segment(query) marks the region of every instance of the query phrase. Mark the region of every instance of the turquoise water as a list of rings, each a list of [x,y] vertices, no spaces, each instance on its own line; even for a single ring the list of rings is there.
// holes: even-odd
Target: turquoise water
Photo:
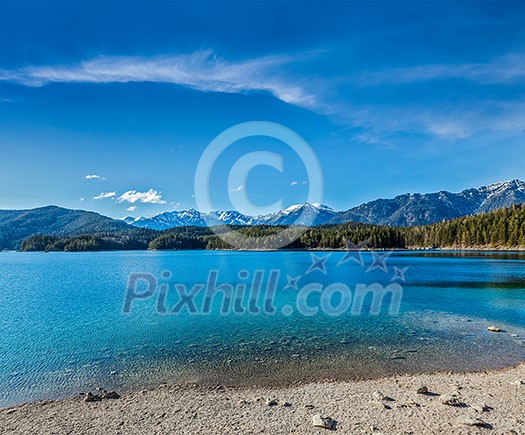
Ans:
[[[0,253],[0,407],[32,400],[66,397],[99,386],[123,391],[170,382],[193,382],[235,384],[286,383],[324,378],[343,379],[376,376],[392,373],[438,370],[469,370],[501,367],[525,360],[525,254],[509,253],[395,252],[385,261],[386,271],[373,266],[372,253],[362,253],[363,265],[352,259],[338,266],[345,253],[316,253],[320,257],[327,256],[325,273],[318,269],[304,275],[313,262],[309,252],[241,252],[211,251],[66,253]],[[271,270],[280,270],[274,305],[275,313],[220,314],[221,297],[214,298],[210,314],[189,314],[186,309],[176,314],[156,312],[157,296],[132,302],[129,315],[122,312],[128,277],[133,272],[149,272],[169,287],[165,304],[170,310],[179,300],[173,284],[185,284],[189,290],[195,283],[205,283],[210,270],[218,270],[218,284],[250,283],[249,279],[239,278],[238,271],[245,270],[252,278],[256,270],[264,271],[264,285]],[[367,299],[361,316],[347,312],[334,317],[321,312],[311,316],[303,316],[296,309],[299,290],[286,287],[288,276],[301,276],[298,288],[316,282],[325,287],[334,283],[343,283],[353,292],[357,284],[379,283],[384,286],[397,281],[402,287],[403,295],[398,315],[388,315],[388,296],[379,315],[369,315],[371,298]],[[505,332],[500,334],[489,333],[486,329],[491,323],[502,327]],[[407,269],[404,281],[395,277],[394,268]],[[320,305],[318,296],[311,294],[309,306]],[[162,278],[162,271],[171,271],[171,279]],[[340,301],[336,294],[334,306]]]

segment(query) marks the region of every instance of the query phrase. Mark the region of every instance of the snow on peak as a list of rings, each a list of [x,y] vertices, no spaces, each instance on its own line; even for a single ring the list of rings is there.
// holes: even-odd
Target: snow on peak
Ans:
[[[296,205],[292,205],[283,210],[283,213],[289,214],[287,213],[293,213],[299,210],[303,207],[304,207],[304,204],[294,204]]]
[[[307,203],[309,202],[302,204],[298,204],[292,205],[283,210],[282,211],[282,212],[287,214],[292,213],[299,211],[304,208],[309,208],[309,209],[313,208],[319,210],[334,212],[335,210],[328,206],[318,203]]]

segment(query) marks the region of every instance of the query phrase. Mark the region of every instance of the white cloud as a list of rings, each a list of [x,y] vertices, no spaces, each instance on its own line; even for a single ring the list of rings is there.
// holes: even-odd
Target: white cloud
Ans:
[[[282,76],[282,68],[286,65],[301,59],[305,56],[274,55],[239,61],[229,62],[217,56],[210,50],[206,50],[189,54],[166,55],[153,57],[125,56],[102,56],[83,61],[77,64],[61,66],[33,66],[12,70],[0,70],[0,80],[17,82],[26,86],[41,86],[51,83],[112,83],[145,82],[172,83],[205,92],[244,93],[255,91],[266,92],[287,103],[311,108],[316,105],[315,97],[297,84],[297,80],[287,79]]]
[[[116,192],[103,192],[93,198],[95,200],[105,199],[114,197],[115,195],[116,197]]]
[[[99,180],[106,180],[104,179],[106,178],[99,175],[93,174],[91,175],[86,175],[84,178],[87,180],[92,180],[96,179]]]
[[[244,189],[244,185],[240,185],[234,188],[229,189],[230,192],[238,192]]]
[[[117,202],[122,202],[137,203],[135,202],[158,204],[166,204],[166,201],[162,199],[161,193],[153,189],[150,189],[146,192],[141,192],[134,190],[130,190],[121,195],[117,198]]]
[[[290,183],[292,187],[293,186],[294,186],[298,184],[298,182],[297,181],[293,181]]]
[[[79,199],[80,201],[84,201],[86,199],[84,197],[80,197]]]
[[[128,211],[132,212],[136,211],[138,207],[136,206],[131,206],[127,208],[126,211]]]

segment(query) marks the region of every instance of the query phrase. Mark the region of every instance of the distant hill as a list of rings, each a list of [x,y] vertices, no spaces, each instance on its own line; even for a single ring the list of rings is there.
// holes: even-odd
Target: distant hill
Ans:
[[[274,213],[260,216],[248,216],[235,211],[218,211],[203,213],[193,209],[188,210],[167,212],[152,217],[124,218],[124,222],[137,227],[161,230],[185,226],[228,225],[304,225],[306,217],[314,217],[312,225],[339,224],[353,222],[395,226],[427,225],[464,216],[487,212],[525,202],[525,183],[519,180],[512,180],[478,188],[473,188],[457,193],[443,191],[429,194],[404,194],[391,199],[378,199],[343,212],[339,212],[321,204],[309,204],[295,205]]]
[[[29,236],[40,234],[59,236],[68,236],[92,233],[129,231],[130,227],[124,222],[112,219],[94,212],[79,210],[72,210],[54,206],[48,206],[29,210],[0,210],[0,249],[18,249],[22,241]]]

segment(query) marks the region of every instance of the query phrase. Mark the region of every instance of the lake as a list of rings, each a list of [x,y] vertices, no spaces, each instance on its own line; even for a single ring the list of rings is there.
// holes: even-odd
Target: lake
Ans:
[[[320,379],[351,379],[399,373],[442,370],[478,370],[503,367],[525,360],[525,254],[493,252],[402,251],[389,254],[326,252],[138,251],[130,252],[64,253],[0,252],[0,407],[35,400],[67,397],[100,386],[121,392],[171,382],[194,382],[231,385],[256,384],[283,384]],[[180,295],[208,286],[212,270],[217,289],[227,284],[240,291],[230,302],[245,310],[231,308],[222,313],[226,293],[218,292],[203,314],[204,292],[182,305]],[[360,313],[352,312],[359,286],[374,285],[393,291],[385,294],[377,314],[370,313],[374,295],[365,295]],[[268,310],[261,298],[252,297],[254,277],[259,277],[261,289],[275,289]],[[145,292],[154,290],[145,279],[130,282],[130,274],[154,277],[160,285],[149,298]],[[486,331],[491,324],[503,328],[501,334]],[[400,297],[398,309],[394,306],[394,290]],[[329,288],[333,298],[321,302]],[[249,299],[260,312],[250,311]],[[128,294],[129,313],[123,312]]]

